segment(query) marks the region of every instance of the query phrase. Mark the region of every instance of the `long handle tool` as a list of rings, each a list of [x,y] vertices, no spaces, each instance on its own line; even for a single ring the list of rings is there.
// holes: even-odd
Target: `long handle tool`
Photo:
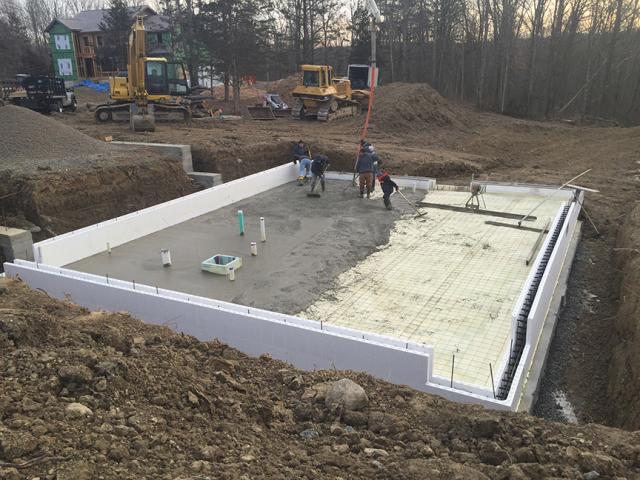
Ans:
[[[413,203],[409,201],[405,195],[399,190],[397,190],[397,193],[401,195],[402,197],[418,214],[416,217],[420,217],[426,215],[426,212],[420,212],[420,211]]]

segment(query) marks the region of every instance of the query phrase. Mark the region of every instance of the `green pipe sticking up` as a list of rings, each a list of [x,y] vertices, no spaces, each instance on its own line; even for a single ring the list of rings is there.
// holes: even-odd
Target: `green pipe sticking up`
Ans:
[[[237,214],[238,222],[241,237],[242,236],[243,236],[245,232],[244,214],[242,210],[238,210]]]

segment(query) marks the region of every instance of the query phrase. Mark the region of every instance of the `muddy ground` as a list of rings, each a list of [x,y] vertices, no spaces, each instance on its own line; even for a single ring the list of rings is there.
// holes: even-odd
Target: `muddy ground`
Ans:
[[[330,371],[302,372],[266,356],[250,358],[216,341],[204,343],[161,327],[144,324],[123,313],[90,312],[68,303],[56,301],[17,282],[0,281],[1,314],[0,321],[0,475],[1,479],[82,480],[161,479],[186,480],[267,478],[272,479],[467,479],[637,478],[640,473],[640,434],[594,425],[577,426],[544,421],[525,414],[489,412],[480,407],[457,404],[352,372]],[[362,387],[352,404],[330,401],[334,397],[328,387],[345,376]]]
[[[567,298],[552,346],[541,394],[535,413],[544,417],[567,420],[556,402],[557,395],[565,395],[573,406],[579,421],[619,424],[615,410],[628,408],[628,404],[611,402],[607,394],[611,352],[622,340],[613,325],[618,310],[617,269],[613,254],[618,230],[625,216],[638,201],[640,190],[640,128],[579,127],[567,122],[545,123],[525,121],[476,111],[470,108],[442,103],[422,87],[391,86],[387,98],[400,98],[397,104],[386,102],[383,110],[389,120],[373,120],[368,138],[374,143],[391,173],[433,176],[448,182],[467,183],[472,175],[495,180],[559,184],[588,169],[593,170],[578,183],[600,190],[597,194],[588,193],[585,205],[599,232],[586,223],[573,268]],[[312,153],[323,152],[330,156],[334,169],[352,170],[362,118],[340,120],[326,124],[286,119],[268,122],[246,120],[237,122],[194,121],[191,125],[159,125],[156,132],[141,134],[129,132],[126,125],[95,125],[89,112],[56,116],[60,120],[94,137],[110,135],[117,139],[191,144],[197,169],[220,172],[228,180],[289,161],[291,144],[301,137],[311,145]],[[427,114],[405,112],[409,108],[438,110]],[[379,98],[385,98],[385,87],[379,90]]]

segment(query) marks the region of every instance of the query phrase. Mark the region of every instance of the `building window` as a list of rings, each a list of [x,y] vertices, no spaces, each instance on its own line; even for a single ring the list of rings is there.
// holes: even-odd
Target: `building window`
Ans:
[[[72,76],[73,74],[73,68],[71,59],[58,59],[57,64],[58,62],[58,72],[60,76]]]
[[[97,36],[96,38],[97,42],[97,46],[100,47],[103,45],[102,40],[102,36]]]
[[[84,36],[86,37],[83,37],[84,45],[87,46],[91,46],[90,38],[88,36]]]
[[[157,40],[157,44],[161,44],[163,43],[162,34],[163,33],[157,33],[156,36]]]
[[[54,35],[54,39],[55,45],[57,50],[70,50],[71,48],[70,43],[70,39],[68,35]]]

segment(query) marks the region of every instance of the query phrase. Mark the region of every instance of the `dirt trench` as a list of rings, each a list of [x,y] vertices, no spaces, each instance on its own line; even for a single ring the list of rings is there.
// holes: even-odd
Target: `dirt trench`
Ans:
[[[6,171],[0,174],[0,204],[4,221],[11,226],[22,227],[21,218],[40,228],[33,234],[36,241],[119,216],[197,191],[199,187],[191,181],[177,162],[158,158],[152,160],[126,164],[100,166],[62,171],[45,171],[34,174],[17,174]]]
[[[614,331],[611,360],[609,366],[608,396],[613,405],[611,417],[612,425],[631,430],[640,429],[640,265],[640,206],[636,206],[630,213],[618,233],[617,245],[614,250],[615,266],[618,272],[619,285],[618,296],[619,307],[613,322]]]

